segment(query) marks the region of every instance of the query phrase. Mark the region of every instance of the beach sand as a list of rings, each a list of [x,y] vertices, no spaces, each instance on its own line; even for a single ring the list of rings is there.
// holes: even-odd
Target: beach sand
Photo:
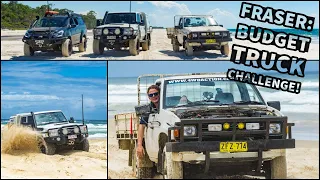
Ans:
[[[319,141],[296,141],[296,148],[287,150],[287,159],[288,179],[319,179]],[[109,120],[108,125],[108,176],[113,179],[120,178],[134,178],[131,167],[128,166],[128,150],[119,150],[117,141],[115,137],[115,129],[114,120]],[[156,175],[153,179],[162,179],[161,175]],[[211,176],[207,178],[212,178]]]
[[[102,138],[100,139],[89,139],[90,147],[89,152],[75,151],[66,150],[58,153],[58,154],[51,156],[39,153],[29,153],[16,151],[12,155],[1,153],[1,179],[6,178],[10,178],[36,179],[40,178],[73,179],[89,179],[107,179],[107,168],[106,145],[106,139]]]
[[[78,48],[74,48],[74,53],[69,57],[62,57],[61,53],[57,52],[44,53],[40,52],[36,53],[36,55],[32,57],[23,57],[23,43],[21,40],[26,31],[22,30],[5,30],[7,31],[1,30],[1,37],[10,36],[22,36],[17,40],[7,40],[1,39],[1,60],[40,60],[44,59],[57,60],[181,60],[185,59],[190,60],[230,60],[230,55],[229,57],[221,55],[220,50],[214,50],[194,52],[194,56],[188,57],[185,54],[181,46],[180,48],[180,52],[173,52],[171,42],[167,37],[165,29],[154,29],[152,35],[152,44],[149,51],[141,51],[139,55],[135,56],[131,56],[128,50],[117,51],[105,49],[104,55],[94,55],[92,48],[93,41],[92,30],[88,30],[88,47],[86,52],[78,52]],[[319,44],[310,44],[309,52],[303,53],[284,49],[280,49],[275,46],[271,45],[268,46],[257,43],[252,43],[247,40],[246,41],[238,40],[233,37],[233,41],[229,45],[229,50],[235,44],[251,47],[262,50],[267,50],[271,52],[276,52],[279,54],[286,54],[309,60],[319,60]],[[240,59],[240,54],[238,54],[236,59]]]

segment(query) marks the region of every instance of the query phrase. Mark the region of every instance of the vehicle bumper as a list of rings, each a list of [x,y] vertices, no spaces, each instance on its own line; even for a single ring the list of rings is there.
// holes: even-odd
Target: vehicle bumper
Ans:
[[[193,142],[170,142],[166,143],[166,151],[169,152],[184,152],[188,151],[203,152],[215,152],[220,150],[220,141],[206,141],[198,142],[200,141],[197,141]],[[259,140],[247,141],[248,145],[248,152],[257,152],[260,148],[261,150],[280,149],[295,148],[295,139],[270,139],[268,140]],[[235,142],[237,141],[233,141],[231,142]]]
[[[54,49],[57,45],[61,45],[67,38],[67,37],[60,38],[42,39],[36,39],[30,38],[28,39],[24,37],[22,40],[23,42],[27,44],[36,51],[41,50],[54,50]],[[36,40],[43,40],[43,43],[37,43]]]
[[[225,38],[221,39],[215,39],[215,43],[206,43],[206,39],[187,39],[186,42],[187,42],[189,46],[193,46],[197,47],[204,46],[221,46],[227,44],[228,44],[229,41],[232,41],[232,38]]]
[[[45,141],[49,143],[52,143],[58,145],[72,145],[81,143],[84,139],[88,137],[88,134],[77,134],[77,138],[75,139],[68,139],[68,136],[51,137],[44,138]]]
[[[99,40],[99,41],[107,46],[109,45],[111,46],[117,44],[123,44],[127,43],[131,40],[136,38],[136,35],[119,35],[115,36],[115,38],[110,39],[109,36],[101,35],[103,36],[96,36],[95,34],[94,39]]]

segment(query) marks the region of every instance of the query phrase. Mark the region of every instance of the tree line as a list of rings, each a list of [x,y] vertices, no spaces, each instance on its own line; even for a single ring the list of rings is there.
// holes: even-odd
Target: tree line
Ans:
[[[48,10],[48,5],[42,5],[35,8],[33,8],[27,5],[22,4],[17,1],[10,1],[7,3],[3,3],[1,0],[1,29],[28,29],[31,23],[35,20],[36,16],[43,17],[45,12]],[[86,14],[81,14],[86,24],[88,29],[93,29],[96,25],[96,17],[97,13],[94,11],[90,11]],[[67,9],[50,8],[50,10],[57,11],[61,13],[71,12],[75,12],[74,11]],[[49,7],[52,7],[52,4],[49,4]]]

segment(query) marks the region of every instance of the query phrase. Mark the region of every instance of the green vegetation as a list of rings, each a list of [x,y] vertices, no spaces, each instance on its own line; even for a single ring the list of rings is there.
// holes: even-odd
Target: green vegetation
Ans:
[[[11,1],[8,3],[3,3],[1,0],[1,29],[28,29],[31,23],[35,20],[36,16],[42,17],[44,14],[48,7],[45,3],[44,5],[34,8],[33,8],[29,6],[18,3],[18,1]],[[97,15],[95,11],[90,11],[86,14],[81,14],[86,24],[88,29],[92,29],[95,27],[96,23],[96,15]],[[59,9],[55,8],[51,9],[49,10],[57,11],[61,13],[69,12],[73,12],[72,10],[66,9]],[[53,5],[49,4],[50,7]]]

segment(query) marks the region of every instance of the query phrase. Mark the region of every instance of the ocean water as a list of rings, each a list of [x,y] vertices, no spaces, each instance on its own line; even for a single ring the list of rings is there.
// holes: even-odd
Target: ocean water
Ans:
[[[107,121],[105,120],[85,120],[85,124],[88,126],[89,138],[103,138],[107,137]],[[3,127],[6,123],[7,125],[8,119],[2,119],[1,122],[1,127]],[[75,124],[76,123],[82,124],[82,120],[75,120]]]
[[[289,29],[271,29],[274,31],[279,32],[283,32],[289,34],[302,35],[307,37],[311,37],[312,39],[311,43],[315,44],[319,44],[319,29],[314,29],[310,32],[305,31],[296,29],[291,29],[287,28]],[[236,29],[227,29],[231,32],[231,36],[233,36],[234,37],[236,33]],[[240,31],[241,33],[241,30]]]
[[[302,140],[319,140],[319,86],[319,72],[306,72],[304,78],[292,77],[288,78],[288,76],[283,75],[279,75],[279,73],[268,73],[268,75],[278,77],[287,78],[291,80],[296,80],[302,82],[301,94],[290,93],[257,86],[263,98],[267,101],[280,101],[281,105],[281,112],[288,117],[289,121],[295,123],[293,130],[293,137]],[[134,108],[137,104],[138,97],[137,96],[137,77],[108,77],[108,119],[114,119],[114,115],[120,113],[125,113],[134,112]],[[140,91],[145,92],[145,88]],[[145,94],[141,96],[146,96]]]

